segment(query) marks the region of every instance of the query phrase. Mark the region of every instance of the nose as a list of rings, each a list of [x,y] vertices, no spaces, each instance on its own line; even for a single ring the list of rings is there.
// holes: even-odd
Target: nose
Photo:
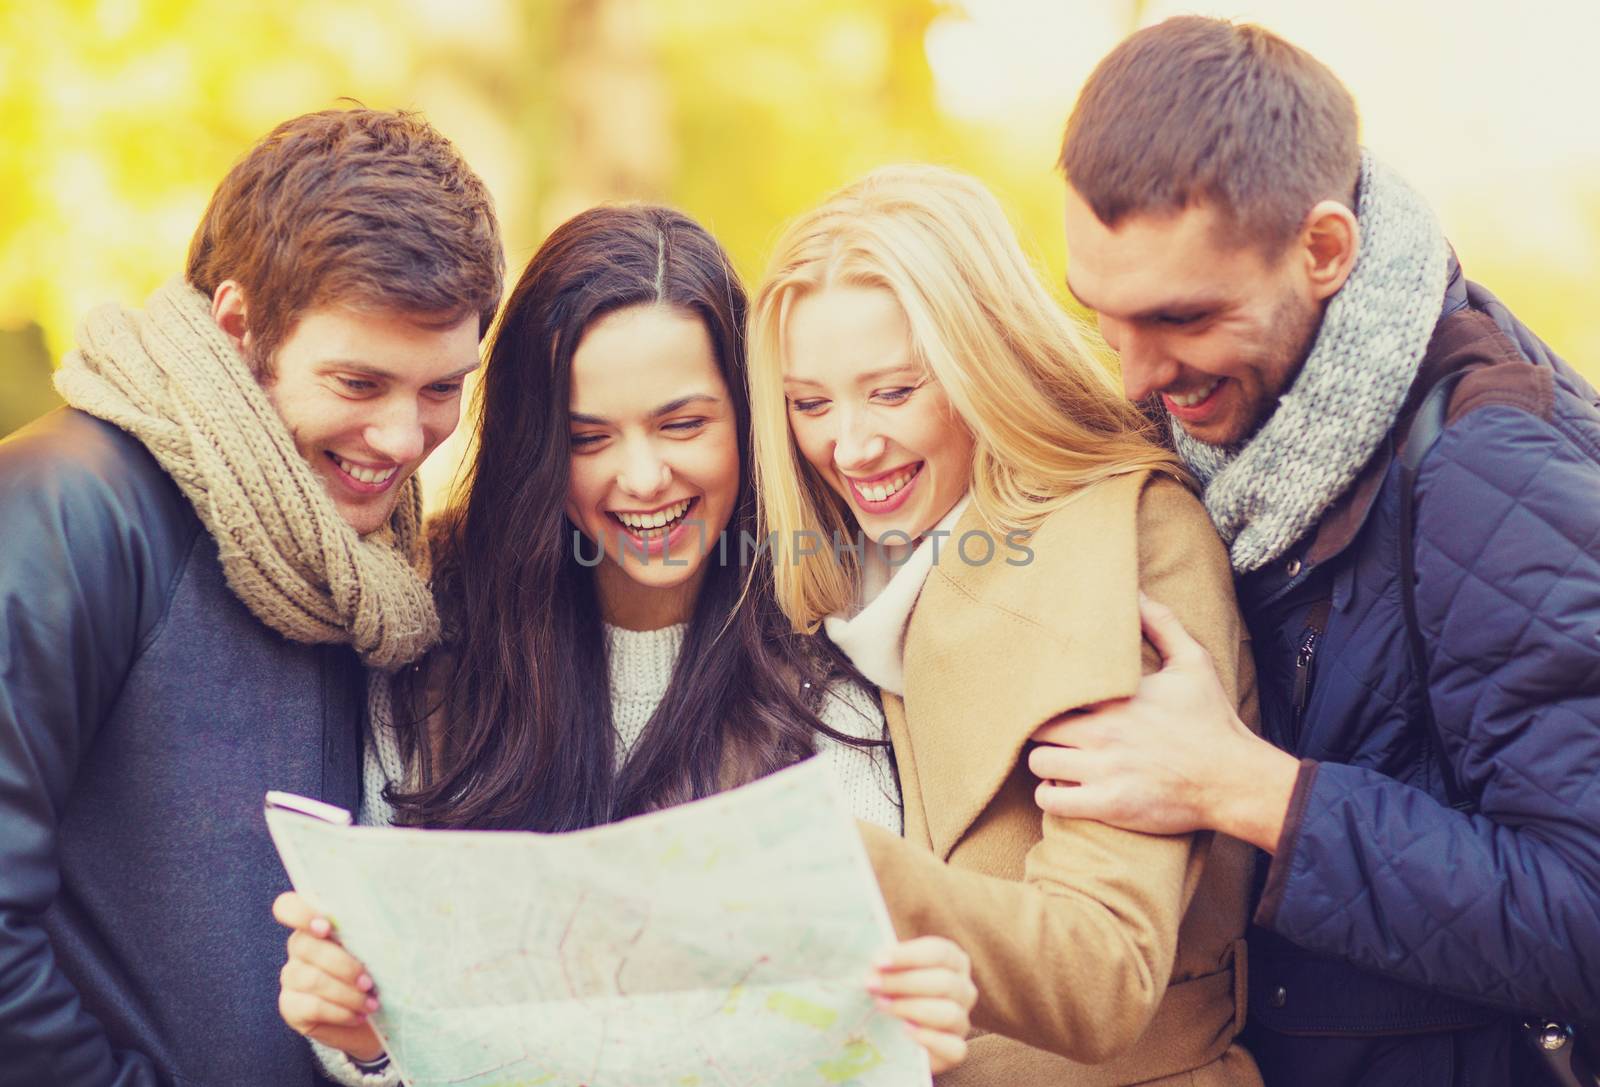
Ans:
[[[1102,322],[1102,330],[1107,342],[1119,355],[1122,380],[1127,398],[1132,401],[1141,401],[1173,383],[1178,376],[1180,367],[1166,352],[1158,338],[1140,331],[1132,326],[1115,322]]]
[[[416,460],[422,456],[427,446],[423,423],[415,401],[408,398],[398,397],[383,405],[379,415],[370,421],[363,434],[364,441],[375,452],[396,462],[402,463]]]
[[[886,440],[874,425],[868,413],[842,408],[839,413],[840,428],[835,441],[833,457],[836,465],[841,471],[850,472],[863,470],[882,458],[886,449]]]
[[[657,496],[670,485],[672,478],[670,467],[659,455],[650,441],[637,440],[627,444],[623,452],[624,459],[621,470],[615,479],[619,489],[633,499],[647,501]]]

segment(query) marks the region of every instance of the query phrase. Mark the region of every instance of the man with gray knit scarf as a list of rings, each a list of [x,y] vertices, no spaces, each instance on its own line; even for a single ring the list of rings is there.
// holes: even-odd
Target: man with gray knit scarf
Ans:
[[[268,909],[287,882],[266,834],[261,809],[267,789],[287,789],[354,809],[360,793],[361,726],[367,679],[415,661],[439,636],[426,568],[417,467],[457,424],[463,378],[478,366],[478,343],[498,304],[504,269],[497,224],[485,188],[444,138],[415,116],[352,108],[307,115],[283,123],[241,158],[217,189],[191,246],[186,274],[157,290],[139,311],[108,305],[89,315],[56,378],[68,406],[0,443],[0,519],[7,543],[0,571],[0,1087],[146,1087],[191,1084],[279,1087],[317,1082],[310,1049],[278,1016],[283,937]]]
[[[1170,431],[1232,556],[1240,602],[1254,641],[1265,740],[1237,721],[1204,653],[1159,602],[1142,603],[1145,635],[1166,661],[1131,698],[1044,728],[1031,758],[1043,810],[1159,834],[1215,829],[1260,847],[1259,899],[1249,944],[1249,1044],[1269,1085],[1523,1085],[1543,1083],[1578,1049],[1561,1025],[1600,1019],[1600,418],[1594,390],[1483,289],[1465,279],[1428,205],[1394,172],[1358,146],[1354,101],[1317,60],[1259,28],[1180,17],[1134,34],[1099,64],[1069,120],[1063,149],[1070,286],[1120,354],[1125,389]],[[1524,1020],[1551,1021],[1542,1047]]]

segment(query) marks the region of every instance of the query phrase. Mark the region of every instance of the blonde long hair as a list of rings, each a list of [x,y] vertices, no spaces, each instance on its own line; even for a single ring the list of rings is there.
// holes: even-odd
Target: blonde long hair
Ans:
[[[977,180],[952,170],[923,164],[881,168],[840,190],[790,225],[779,241],[751,316],[749,346],[751,401],[763,532],[775,548],[773,569],[778,600],[797,630],[814,630],[824,616],[847,609],[859,593],[859,558],[846,547],[798,548],[799,539],[854,541],[856,526],[847,505],[802,457],[791,435],[783,388],[785,328],[795,300],[833,285],[882,287],[893,293],[908,319],[914,357],[941,386],[975,439],[971,494],[991,532],[1029,531],[1088,487],[1118,474],[1152,469],[1188,481],[1176,456],[1156,443],[1152,423],[1124,398],[1116,378],[1097,357],[1097,337],[1059,306],[1029,261],[998,202]]]

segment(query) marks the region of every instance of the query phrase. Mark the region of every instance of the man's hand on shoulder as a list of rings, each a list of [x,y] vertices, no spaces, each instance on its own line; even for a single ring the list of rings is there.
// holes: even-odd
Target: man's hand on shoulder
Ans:
[[[1133,697],[1104,703],[1051,722],[1036,731],[1028,766],[1041,780],[1035,800],[1047,814],[1098,821],[1144,833],[1176,834],[1215,829],[1273,852],[1276,848],[1299,771],[1299,761],[1252,733],[1237,716],[1206,650],[1188,634],[1170,609],[1141,595],[1140,608],[1144,635],[1164,658],[1161,670],[1145,675]]]

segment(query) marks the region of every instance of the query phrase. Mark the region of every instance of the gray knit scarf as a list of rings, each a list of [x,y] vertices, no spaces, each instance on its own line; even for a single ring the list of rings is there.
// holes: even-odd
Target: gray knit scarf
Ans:
[[[120,427],[142,442],[187,497],[217,546],[229,587],[259,620],[297,643],[347,643],[373,668],[391,669],[415,660],[439,639],[439,622],[427,582],[427,555],[417,480],[407,480],[389,524],[363,538],[345,521],[238,350],[212,319],[208,298],[181,280],[173,280],[152,294],[143,312],[102,305],[86,318],[79,333],[79,349],[66,355],[54,383],[70,405]]]
[[[1280,557],[1311,528],[1352,482],[1391,429],[1419,367],[1440,312],[1446,283],[1449,250],[1440,226],[1425,201],[1394,172],[1363,151],[1358,192],[1359,247],[1356,267],[1340,291],[1329,301],[1312,352],[1265,424],[1241,447],[1221,448],[1190,439],[1175,419],[1172,428],[1178,452],[1205,485],[1204,502],[1239,574],[1255,570]]]

